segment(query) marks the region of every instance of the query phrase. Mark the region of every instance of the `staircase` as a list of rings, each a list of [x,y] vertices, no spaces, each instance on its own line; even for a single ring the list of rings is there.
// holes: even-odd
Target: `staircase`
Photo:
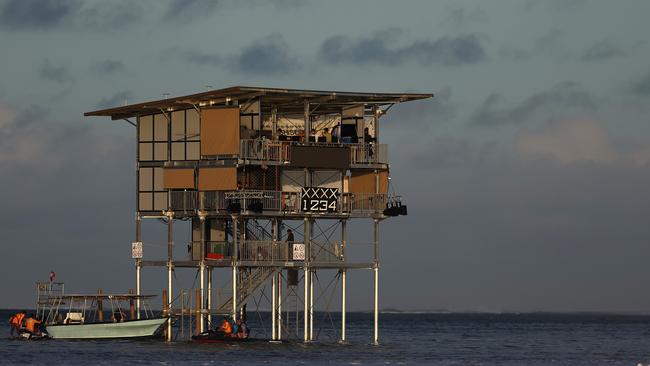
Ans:
[[[245,304],[249,297],[264,286],[264,285],[278,270],[274,267],[255,267],[253,268],[241,268],[237,280],[237,305],[240,309]],[[251,219],[246,226],[246,236],[247,240],[269,240],[273,236],[268,231],[257,222],[257,220]],[[232,296],[215,310],[217,314],[230,314],[232,311],[232,303],[233,301]],[[239,229],[237,235],[241,238],[241,232]]]

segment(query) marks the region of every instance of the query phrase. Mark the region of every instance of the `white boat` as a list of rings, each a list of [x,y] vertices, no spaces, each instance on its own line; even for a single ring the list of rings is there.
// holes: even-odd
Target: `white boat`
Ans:
[[[148,305],[146,300],[153,298],[153,295],[120,294],[107,294],[101,293],[89,295],[85,294],[65,294],[63,283],[45,282],[37,282],[38,293],[37,308],[37,317],[43,320],[43,324],[49,337],[55,339],[100,339],[123,338],[138,338],[155,336],[167,321],[167,317],[156,316]],[[139,304],[140,312],[136,310],[136,303]]]
[[[70,324],[51,324],[46,327],[49,336],[54,339],[97,339],[120,338],[129,338],[150,337],[154,336],[167,320],[167,318],[154,318],[152,319],[128,320],[123,322]]]

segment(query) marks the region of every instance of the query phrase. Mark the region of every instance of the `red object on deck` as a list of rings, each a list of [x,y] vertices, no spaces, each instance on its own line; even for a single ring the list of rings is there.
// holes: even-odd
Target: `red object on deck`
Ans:
[[[224,255],[223,254],[213,253],[207,253],[206,256],[207,259],[223,259],[224,257]]]

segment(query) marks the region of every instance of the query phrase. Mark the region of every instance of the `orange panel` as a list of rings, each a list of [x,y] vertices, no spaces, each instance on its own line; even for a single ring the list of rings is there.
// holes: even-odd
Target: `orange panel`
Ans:
[[[382,194],[386,194],[388,193],[389,183],[389,173],[388,169],[383,171],[379,171],[378,173],[379,177],[379,188],[378,193]]]
[[[201,110],[201,155],[238,155],[239,151],[240,113],[238,108],[222,108],[218,109],[205,109]]]
[[[199,182],[198,186],[200,191],[234,190],[237,190],[237,168],[234,167],[230,168],[199,168]]]
[[[353,170],[349,183],[349,192],[356,193],[375,193],[375,176],[374,172],[354,172]]]
[[[184,168],[185,169],[173,168],[165,168],[163,171],[163,180],[165,189],[195,189],[194,169],[190,169]]]

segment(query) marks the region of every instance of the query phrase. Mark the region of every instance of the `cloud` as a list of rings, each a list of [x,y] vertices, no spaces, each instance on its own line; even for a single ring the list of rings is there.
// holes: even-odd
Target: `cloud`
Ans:
[[[194,19],[198,16],[202,17],[211,16],[221,1],[215,0],[171,0],[165,13],[165,19],[170,20],[183,20]]]
[[[324,61],[329,64],[379,65],[390,66],[400,65],[407,62],[417,62],[423,65],[439,64],[449,66],[454,66],[468,64],[475,64],[484,61],[487,57],[479,36],[475,34],[468,34],[451,37],[442,37],[435,40],[420,40],[401,47],[390,47],[396,43],[398,37],[402,32],[398,29],[389,29],[377,32],[369,37],[354,39],[341,35],[331,37],[324,40],[320,47],[319,54]]]
[[[488,126],[507,124],[519,124],[529,122],[536,117],[541,117],[547,120],[553,119],[573,111],[595,111],[598,107],[598,102],[596,98],[579,84],[574,82],[563,82],[556,85],[549,90],[540,92],[529,97],[513,107],[503,107],[504,98],[497,93],[489,95],[484,102],[470,117],[470,124]]]
[[[406,128],[414,127],[419,129],[424,128],[428,128],[437,124],[451,120],[457,116],[458,111],[458,107],[452,98],[452,88],[446,87],[441,90],[435,92],[434,98],[430,99],[420,100],[396,105],[384,118],[387,122],[383,125],[387,129],[393,129],[402,130]]]
[[[111,75],[125,70],[125,67],[122,61],[116,60],[108,59],[103,61],[95,63],[96,64],[91,65],[90,70],[94,73],[102,76]]]
[[[7,0],[0,8],[0,27],[12,30],[24,29],[39,30],[45,30],[59,28],[66,28],[71,29],[80,28],[93,31],[110,29],[115,30],[134,22],[142,16],[142,9],[140,5],[130,1],[123,0],[113,1],[109,3],[103,2],[94,2],[79,0]]]
[[[39,71],[39,74],[43,79],[59,83],[64,83],[72,81],[72,76],[69,72],[65,66],[54,66],[48,58],[43,63]]]
[[[447,8],[447,14],[445,17],[443,22],[451,25],[456,28],[462,28],[468,26],[473,26],[480,23],[483,24],[488,22],[489,18],[485,10],[480,8],[469,9],[461,7],[453,6]]]
[[[631,83],[630,90],[633,94],[644,97],[650,96],[650,72],[647,73]]]
[[[582,55],[580,59],[587,62],[608,60],[614,58],[620,57],[625,55],[625,52],[619,47],[607,41],[599,41],[586,50]]]
[[[2,27],[11,29],[22,28],[47,29],[63,24],[63,20],[72,16],[76,13],[83,3],[78,0],[8,0],[0,7],[0,23]]]
[[[191,51],[184,54],[184,58],[189,62],[200,65],[213,66],[224,66],[231,70],[244,73],[259,74],[288,74],[300,68],[301,64],[296,57],[292,55],[288,45],[284,39],[280,34],[275,33],[261,39],[254,41],[243,49],[237,54],[227,55],[221,56],[221,55]]]
[[[620,157],[610,142],[608,134],[605,128],[597,122],[590,120],[572,120],[555,123],[537,132],[523,132],[516,137],[514,145],[517,152],[524,157],[551,157],[563,163],[586,161],[609,163]]]
[[[132,92],[128,91],[123,91],[115,94],[109,97],[103,98],[97,102],[96,107],[100,109],[115,107],[128,104],[128,103],[132,103],[135,98]]]

